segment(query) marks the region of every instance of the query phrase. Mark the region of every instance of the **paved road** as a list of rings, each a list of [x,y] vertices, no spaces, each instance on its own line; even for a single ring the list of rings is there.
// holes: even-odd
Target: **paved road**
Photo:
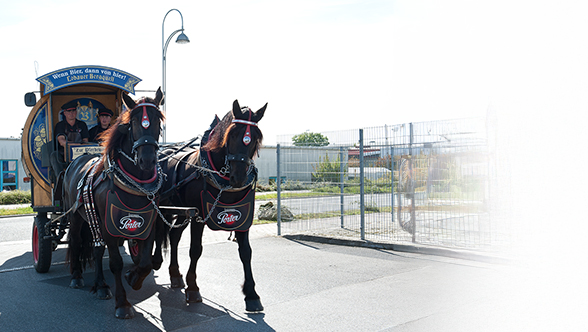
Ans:
[[[553,301],[552,294],[562,290],[524,266],[494,265],[474,261],[358,247],[338,246],[314,242],[306,242],[275,236],[275,225],[255,225],[251,231],[254,276],[265,308],[263,313],[246,313],[240,287],[243,277],[235,243],[226,240],[227,233],[205,231],[205,249],[198,268],[198,279],[205,302],[186,306],[183,292],[170,288],[166,268],[152,274],[138,292],[127,287],[128,296],[137,313],[135,319],[124,321],[114,318],[114,302],[97,300],[86,290],[68,289],[69,274],[63,263],[65,248],[60,247],[54,252],[53,265],[47,274],[38,274],[31,268],[30,235],[31,216],[28,221],[15,220],[16,225],[24,224],[20,239],[12,237],[0,243],[0,331],[278,331],[528,331],[579,330],[576,318],[585,316],[584,307],[573,307],[571,312],[564,302]],[[188,265],[188,239],[182,239],[180,264],[184,273]],[[11,222],[3,222],[0,231],[4,232]],[[86,272],[85,278],[90,284],[92,273]],[[130,266],[131,258],[125,255],[125,263]],[[107,281],[112,284],[112,276],[107,272]]]

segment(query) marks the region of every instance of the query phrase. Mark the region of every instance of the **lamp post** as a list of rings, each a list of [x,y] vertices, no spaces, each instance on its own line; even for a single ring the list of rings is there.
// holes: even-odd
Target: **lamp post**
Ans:
[[[167,48],[173,36],[180,32],[180,34],[176,40],[176,43],[181,44],[186,44],[190,42],[187,36],[182,32],[184,31],[183,24],[183,17],[180,11],[176,9],[171,9],[165,14],[162,24],[162,88],[165,100],[167,99],[166,88],[166,56]],[[173,11],[177,11],[180,15],[181,19],[181,29],[176,30],[172,32],[164,43],[164,28],[165,20],[168,14]],[[163,143],[166,143],[166,124],[164,121],[162,133],[162,137]],[[164,100],[163,109],[164,116],[166,114],[166,107],[167,101]]]

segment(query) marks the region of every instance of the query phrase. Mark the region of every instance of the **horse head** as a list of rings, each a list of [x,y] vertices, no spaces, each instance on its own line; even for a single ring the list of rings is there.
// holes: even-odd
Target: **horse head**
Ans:
[[[214,126],[201,149],[209,155],[213,170],[217,170],[216,165],[224,165],[220,170],[220,176],[227,181],[232,188],[241,188],[246,186],[251,168],[253,158],[260,148],[263,137],[258,125],[267,107],[267,103],[260,109],[256,112],[252,112],[248,107],[241,107],[236,99],[233,104],[233,109],[224,116],[223,119]]]
[[[129,159],[143,171],[148,172],[152,172],[157,162],[157,154],[159,147],[158,141],[161,131],[161,124],[164,118],[163,113],[159,110],[159,106],[162,102],[164,97],[160,87],[156,93],[155,99],[149,98],[143,98],[138,101],[135,101],[127,95],[123,93],[123,100],[129,111],[125,113],[115,129],[128,139],[122,139],[120,147],[125,156]]]
[[[227,132],[225,140],[227,154],[226,159],[229,166],[229,182],[232,187],[237,188],[242,187],[247,184],[248,176],[248,171],[254,156],[260,148],[263,137],[261,131],[258,127],[258,123],[262,118],[267,107],[267,103],[255,113],[247,107],[241,107],[236,99],[233,103],[232,114],[233,118]]]

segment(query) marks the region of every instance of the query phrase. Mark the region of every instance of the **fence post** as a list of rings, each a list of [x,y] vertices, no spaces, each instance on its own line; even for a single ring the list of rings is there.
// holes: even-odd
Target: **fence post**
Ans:
[[[276,150],[277,156],[277,175],[276,179],[277,189],[277,235],[281,237],[281,183],[280,162],[280,144],[277,144]]]
[[[360,224],[361,240],[365,240],[365,214],[364,181],[364,160],[363,137],[363,129],[359,129],[359,152],[360,174]]]
[[[340,198],[341,208],[340,206],[341,216],[340,215],[341,222],[341,228],[344,228],[344,197],[344,179],[345,181],[344,172],[344,166],[343,162],[344,158],[343,151],[343,147],[340,147],[340,152],[339,156],[340,164],[340,194],[341,192]]]
[[[394,224],[394,209],[395,205],[394,200],[394,147],[390,147],[390,152],[391,164],[390,162],[391,170],[391,208],[392,224]]]
[[[413,123],[410,123],[410,136],[409,153],[410,157],[409,162],[409,171],[411,182],[410,188],[412,197],[411,202],[411,220],[413,221],[413,225],[412,242],[415,243],[416,241],[416,227],[415,200],[415,181],[413,169],[413,157],[412,159],[413,152],[414,136],[413,127]]]

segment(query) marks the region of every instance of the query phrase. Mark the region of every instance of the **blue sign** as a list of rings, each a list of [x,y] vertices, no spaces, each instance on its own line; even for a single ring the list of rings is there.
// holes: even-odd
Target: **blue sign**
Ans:
[[[44,95],[67,86],[86,83],[95,83],[111,85],[134,94],[134,86],[142,80],[126,72],[113,68],[98,66],[77,66],[61,69],[42,76],[36,79],[45,86]]]

